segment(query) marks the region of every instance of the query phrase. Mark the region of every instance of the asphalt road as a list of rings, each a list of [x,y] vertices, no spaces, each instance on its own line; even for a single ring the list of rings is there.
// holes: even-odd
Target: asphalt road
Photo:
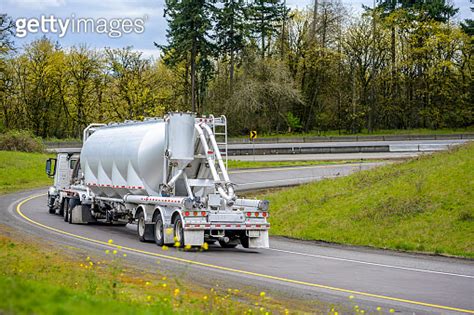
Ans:
[[[181,278],[208,284],[218,282],[231,288],[250,287],[266,291],[268,295],[282,296],[292,300],[319,301],[338,304],[349,308],[356,304],[361,308],[374,312],[379,305],[386,312],[390,307],[403,314],[421,314],[474,313],[474,262],[470,260],[400,253],[363,248],[339,246],[271,237],[270,249],[261,250],[227,249],[212,245],[207,252],[186,252],[173,249],[163,251],[152,243],[140,243],[136,237],[135,226],[117,227],[94,225],[70,225],[57,216],[48,214],[45,195],[34,197],[38,193],[44,194],[46,189],[0,197],[0,207],[5,215],[0,217],[0,222],[16,227],[20,231],[60,244],[79,248],[98,253],[111,246],[105,242],[110,239],[128,253],[127,262],[145,267],[149,265],[156,269],[156,259],[161,260],[160,268],[167,268]],[[233,173],[235,180],[252,182],[259,172],[253,171],[246,173]],[[275,172],[266,171],[257,175],[264,181],[274,180]],[[308,173],[308,169],[294,170],[278,170],[288,176],[296,176],[294,171],[303,175]],[[314,176],[324,175],[325,170],[312,170]]]
[[[366,170],[384,164],[383,162],[371,162],[369,163],[356,163],[336,165],[303,166],[299,167],[289,167],[273,168],[253,170],[240,170],[230,171],[229,174],[232,182],[236,183],[236,191],[243,191],[296,185],[326,178],[331,178],[341,176],[345,176],[357,171]]]
[[[338,161],[359,160],[394,160],[412,158],[421,155],[431,153],[419,152],[374,152],[372,153],[335,153],[323,154],[325,153],[317,154],[288,154],[266,155],[240,155],[228,156],[228,160],[253,161],[324,161],[336,160]]]

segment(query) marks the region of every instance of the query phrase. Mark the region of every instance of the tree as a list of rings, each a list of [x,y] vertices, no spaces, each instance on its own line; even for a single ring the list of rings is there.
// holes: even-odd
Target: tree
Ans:
[[[168,65],[175,66],[184,60],[189,65],[190,71],[189,73],[191,85],[191,107],[193,112],[197,111],[197,83],[199,71],[209,71],[210,65],[209,59],[213,54],[214,46],[210,40],[210,32],[212,28],[211,17],[214,8],[210,2],[206,0],[166,0],[166,4],[165,15],[167,16],[168,26],[167,34],[168,44],[163,46],[155,44],[158,47],[163,49],[163,55]]]
[[[283,3],[279,0],[254,0],[249,7],[249,21],[252,26],[251,30],[255,38],[259,38],[260,42],[260,49],[261,59],[265,60],[266,53],[270,46],[271,40],[273,36],[277,35],[282,23],[286,18],[288,11]]]
[[[233,86],[235,67],[235,62],[236,54],[244,49],[249,27],[246,20],[246,12],[247,8],[244,0],[222,0],[223,4],[223,8],[217,10],[216,18],[217,20],[215,28],[216,34],[216,43],[219,51],[225,58],[229,55],[229,86],[232,91]]]

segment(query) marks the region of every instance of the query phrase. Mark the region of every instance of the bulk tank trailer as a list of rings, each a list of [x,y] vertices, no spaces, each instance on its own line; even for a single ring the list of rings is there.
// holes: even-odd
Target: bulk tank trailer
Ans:
[[[84,130],[83,147],[81,153],[59,152],[57,158],[47,160],[47,174],[55,178],[55,184],[49,189],[48,204],[50,212],[63,215],[65,220],[71,223],[86,223],[102,221],[117,225],[136,223],[138,238],[142,241],[155,241],[157,245],[172,244],[179,246],[202,246],[205,242],[212,243],[218,241],[222,247],[234,247],[240,244],[247,248],[265,248],[269,247],[268,232],[268,201],[237,198],[227,172],[226,161],[219,150],[227,151],[227,129],[225,116],[196,118],[192,113],[170,113],[163,118],[148,119],[142,122],[130,121],[105,125],[93,124]]]

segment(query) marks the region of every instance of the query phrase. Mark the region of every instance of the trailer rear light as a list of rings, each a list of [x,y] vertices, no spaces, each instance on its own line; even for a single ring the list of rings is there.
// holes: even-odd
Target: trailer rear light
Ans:
[[[185,217],[186,216],[189,216],[191,214],[189,213],[191,212],[188,211],[184,212]]]
[[[204,211],[202,211],[201,214],[202,216],[206,216],[206,212]]]
[[[196,211],[194,211],[193,214],[194,216],[198,216],[198,212]]]
[[[267,213],[265,212],[263,212],[262,215],[262,217],[267,217]]]
[[[252,213],[251,212],[247,212],[247,217],[251,217]]]
[[[255,217],[259,217],[259,213],[257,212],[255,212]]]

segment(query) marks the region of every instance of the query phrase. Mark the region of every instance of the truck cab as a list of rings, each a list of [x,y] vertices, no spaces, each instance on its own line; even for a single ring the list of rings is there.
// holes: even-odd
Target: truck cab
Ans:
[[[66,190],[70,187],[73,177],[74,172],[78,170],[80,151],[78,150],[67,149],[57,152],[56,158],[49,158],[46,162],[46,172],[48,176],[54,179],[53,185],[48,189],[48,205],[49,213],[63,215],[64,207],[64,198],[67,194]]]

